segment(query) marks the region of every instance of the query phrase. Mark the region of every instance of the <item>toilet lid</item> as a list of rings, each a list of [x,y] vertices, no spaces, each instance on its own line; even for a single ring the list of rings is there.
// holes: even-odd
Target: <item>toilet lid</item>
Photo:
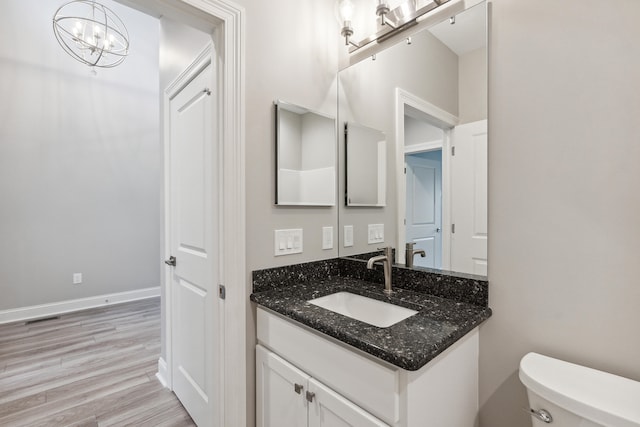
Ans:
[[[640,382],[534,353],[529,353],[521,359],[519,376],[521,381],[527,388],[541,397],[571,412],[588,420],[608,426],[625,427],[640,427]]]

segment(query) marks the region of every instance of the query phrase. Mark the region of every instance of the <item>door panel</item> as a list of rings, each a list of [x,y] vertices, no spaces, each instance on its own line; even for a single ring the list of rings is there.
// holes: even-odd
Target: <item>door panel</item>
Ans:
[[[452,215],[452,222],[455,226],[455,231],[452,235],[451,244],[451,270],[456,271],[482,275],[487,275],[487,246],[488,232],[487,209],[488,159],[487,120],[456,126],[452,132],[452,143],[455,147],[455,154],[451,159]]]
[[[414,256],[414,265],[434,268],[441,268],[442,242],[441,232],[442,224],[442,162],[433,158],[424,158],[414,155],[406,155],[406,241],[416,243],[414,247],[425,251],[427,257]]]
[[[219,300],[215,292],[218,272],[217,259],[217,182],[214,167],[217,163],[215,132],[215,99],[210,90],[213,86],[212,64],[204,69],[170,101],[170,161],[171,249],[176,261],[172,277],[171,318],[172,322],[172,377],[173,390],[191,416],[198,425],[217,425],[214,404],[219,401],[219,376],[214,369],[219,363],[218,353],[214,350],[219,347]]]
[[[310,377],[273,353],[258,345],[256,349],[256,412],[257,427],[303,427],[307,425],[307,402],[305,398],[306,394],[308,381]],[[303,387],[298,389],[299,394],[296,390],[296,384]]]
[[[378,427],[389,426],[359,407],[312,378],[309,381],[309,391],[314,394],[313,402],[309,404],[309,422],[308,427]]]

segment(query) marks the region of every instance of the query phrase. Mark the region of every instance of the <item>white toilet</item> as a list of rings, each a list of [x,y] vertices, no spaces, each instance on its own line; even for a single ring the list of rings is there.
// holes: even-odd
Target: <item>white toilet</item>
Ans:
[[[523,357],[520,364],[519,377],[527,389],[534,427],[548,426],[559,427],[640,427],[640,382],[534,353],[529,353]]]

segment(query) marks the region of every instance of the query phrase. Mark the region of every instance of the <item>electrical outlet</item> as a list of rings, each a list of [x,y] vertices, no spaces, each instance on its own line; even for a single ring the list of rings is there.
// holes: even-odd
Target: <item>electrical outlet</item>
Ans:
[[[333,227],[329,226],[330,227],[322,227],[322,249],[324,250],[333,249]]]
[[[74,273],[73,276],[73,284],[81,284],[82,282],[82,273]]]

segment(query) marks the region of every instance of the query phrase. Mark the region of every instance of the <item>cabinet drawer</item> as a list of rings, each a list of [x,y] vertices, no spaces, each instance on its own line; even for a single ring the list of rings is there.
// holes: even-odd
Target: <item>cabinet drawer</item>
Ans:
[[[397,423],[399,416],[399,375],[398,370],[376,362],[321,335],[282,317],[258,307],[257,314],[257,336],[259,343],[269,348],[290,362],[369,412],[391,424]]]

